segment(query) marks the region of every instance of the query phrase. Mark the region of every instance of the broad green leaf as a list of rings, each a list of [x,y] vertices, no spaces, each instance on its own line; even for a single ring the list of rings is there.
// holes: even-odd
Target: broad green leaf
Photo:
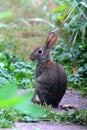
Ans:
[[[2,101],[7,100],[8,100],[12,98],[16,95],[17,91],[17,86],[15,82],[14,81],[11,81],[4,83],[0,89],[0,100],[4,100]]]
[[[20,96],[16,96],[18,94],[16,93],[15,97],[9,99],[8,100],[4,100],[0,98],[0,105],[1,107],[11,107],[17,104],[22,104],[22,105],[25,106],[25,104],[26,102],[30,102],[33,98],[35,93],[34,91],[31,91],[24,94]],[[7,93],[6,95],[8,95]],[[24,105],[23,105],[24,104]]]
[[[17,92],[18,88],[16,83],[13,81],[9,81],[3,84],[2,85],[0,88],[0,106],[3,106],[1,107],[6,106],[12,106],[16,104],[22,102],[24,102],[29,101],[27,102],[31,101],[35,94],[35,90],[34,92],[33,90],[22,95],[18,96]]]
[[[46,113],[46,109],[45,108],[31,102],[25,101],[27,102],[23,102],[14,106],[14,108],[18,111],[19,111],[24,114],[28,115],[34,118],[45,118],[47,116]]]

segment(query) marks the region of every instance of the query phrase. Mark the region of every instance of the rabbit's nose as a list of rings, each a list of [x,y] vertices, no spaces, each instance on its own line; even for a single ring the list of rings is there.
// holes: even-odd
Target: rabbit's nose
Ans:
[[[35,57],[32,55],[30,55],[29,59],[33,61],[34,59],[35,61]]]

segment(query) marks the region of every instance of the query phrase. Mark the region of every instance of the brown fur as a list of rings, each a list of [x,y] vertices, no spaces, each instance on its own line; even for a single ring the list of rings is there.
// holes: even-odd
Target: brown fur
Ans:
[[[36,93],[37,93],[39,98],[41,102],[41,103],[45,103],[44,102],[49,105],[53,105],[51,106],[56,107],[58,105],[62,98],[66,90],[67,84],[67,78],[64,70],[62,66],[52,61],[51,62],[50,51],[51,49],[54,44],[55,44],[57,37],[54,32],[53,34],[53,32],[49,34],[47,38],[46,45],[38,48],[33,51],[30,56],[30,59],[33,60],[37,61],[38,63],[35,71],[36,83]]]

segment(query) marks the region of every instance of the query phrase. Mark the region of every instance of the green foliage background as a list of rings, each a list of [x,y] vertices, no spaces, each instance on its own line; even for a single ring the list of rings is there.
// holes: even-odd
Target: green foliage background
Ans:
[[[70,86],[72,86],[76,88],[81,89],[85,92],[87,93],[87,57],[87,21],[87,1],[85,0],[77,1],[79,0],[73,0],[75,1],[70,0],[64,1],[60,0],[55,2],[59,3],[57,4],[59,5],[57,9],[54,9],[56,24],[61,27],[59,27],[59,32],[58,32],[60,36],[59,39],[59,43],[55,48],[53,52],[54,54],[54,60],[58,61],[59,62],[64,64],[68,74],[68,79]],[[75,68],[76,68],[76,71],[72,73],[72,69]]]

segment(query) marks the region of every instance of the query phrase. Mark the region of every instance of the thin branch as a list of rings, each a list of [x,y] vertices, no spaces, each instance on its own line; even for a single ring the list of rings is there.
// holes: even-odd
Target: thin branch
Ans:
[[[53,28],[55,28],[55,25],[46,20],[45,20],[41,18],[34,18],[30,19],[27,20],[37,22],[42,22],[46,23]]]

